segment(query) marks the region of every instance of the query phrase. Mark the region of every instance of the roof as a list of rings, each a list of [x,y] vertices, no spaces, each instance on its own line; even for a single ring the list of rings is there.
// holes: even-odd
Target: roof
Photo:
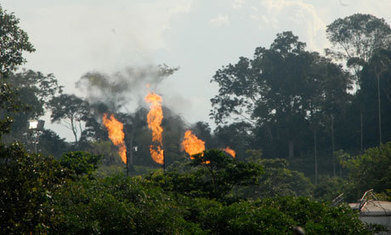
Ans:
[[[360,214],[360,216],[391,216],[391,202],[389,201],[367,201],[361,209]],[[360,206],[360,203],[350,203],[349,206],[353,209],[354,209],[358,210]]]

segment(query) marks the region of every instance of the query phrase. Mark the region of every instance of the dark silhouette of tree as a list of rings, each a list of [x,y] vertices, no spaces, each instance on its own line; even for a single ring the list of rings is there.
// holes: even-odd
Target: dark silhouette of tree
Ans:
[[[12,88],[6,81],[12,71],[13,71],[27,60],[23,56],[23,52],[33,52],[35,50],[29,40],[27,33],[19,27],[19,19],[17,19],[13,13],[9,13],[0,6],[0,137],[5,132],[9,132],[9,127],[12,122],[12,118],[4,112],[13,112],[18,110],[19,106],[16,101],[16,96]]]
[[[333,58],[345,61],[348,67],[351,68],[356,81],[356,85],[359,86],[360,82],[360,73],[364,65],[369,62],[376,50],[390,48],[391,42],[391,29],[384,19],[380,19],[370,14],[362,14],[358,13],[341,19],[341,17],[326,27],[327,36],[333,46],[333,50],[326,50]],[[363,105],[359,103],[360,109],[360,148],[363,152],[364,144],[364,133],[363,114],[365,111]],[[378,115],[379,119],[379,136],[381,136],[381,115]],[[380,97],[378,100],[378,107],[380,104]],[[380,107],[377,111],[380,112]]]
[[[65,127],[69,128],[72,132],[74,136],[75,140],[75,144],[77,145],[82,132],[83,132],[83,125],[84,119],[87,115],[89,111],[89,106],[87,102],[77,96],[73,95],[62,94],[62,95],[55,97],[50,101],[51,113],[51,122],[60,122],[62,121]]]

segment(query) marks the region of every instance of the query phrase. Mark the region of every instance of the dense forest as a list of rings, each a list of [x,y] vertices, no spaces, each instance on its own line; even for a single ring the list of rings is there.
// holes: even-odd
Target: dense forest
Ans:
[[[0,233],[66,233],[208,234],[299,233],[303,231],[312,234],[346,234],[369,233],[382,228],[360,222],[358,214],[345,203],[356,202],[368,189],[373,189],[376,198],[391,201],[391,28],[384,20],[368,14],[356,14],[330,22],[326,31],[331,47],[321,52],[311,51],[292,31],[278,33],[271,45],[256,47],[252,58],[239,57],[238,61],[221,67],[210,80],[219,86],[218,93],[211,100],[210,118],[216,123],[214,131],[207,122],[188,123],[158,100],[148,100],[131,112],[125,108],[127,101],[125,90],[141,81],[152,85],[170,76],[179,69],[164,64],[146,67],[132,67],[113,75],[96,72],[85,72],[75,85],[87,96],[83,97],[65,93],[54,75],[20,68],[26,61],[24,55],[35,51],[26,32],[20,28],[18,18],[0,6],[0,226]],[[32,120],[40,120],[45,114],[49,114],[51,121],[61,123],[72,131],[74,139],[68,142],[52,130],[32,125]],[[119,144],[111,138],[107,124],[115,120],[121,124],[124,139]],[[202,146],[201,150],[189,151],[184,141],[190,138],[189,129]],[[165,116],[159,117],[150,113],[154,108]],[[342,199],[334,202],[337,195]],[[152,126],[157,121],[159,128]]]

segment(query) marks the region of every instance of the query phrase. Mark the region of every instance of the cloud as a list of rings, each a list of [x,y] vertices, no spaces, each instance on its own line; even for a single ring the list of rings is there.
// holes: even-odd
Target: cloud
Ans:
[[[216,17],[209,20],[209,23],[214,26],[217,27],[225,26],[230,24],[230,21],[228,16],[224,15],[225,16],[221,15],[220,15],[216,16]]]
[[[245,2],[245,0],[234,0],[232,4],[232,8],[234,9],[238,9],[242,7]]]
[[[324,35],[326,24],[321,17],[314,5],[305,2],[301,0],[294,1],[292,0],[263,0],[256,4],[249,6],[251,14],[248,16],[258,24],[259,29],[274,29],[274,31],[278,32],[290,30],[295,34],[301,36],[300,40],[305,41],[311,50],[322,50],[325,44],[325,37]]]

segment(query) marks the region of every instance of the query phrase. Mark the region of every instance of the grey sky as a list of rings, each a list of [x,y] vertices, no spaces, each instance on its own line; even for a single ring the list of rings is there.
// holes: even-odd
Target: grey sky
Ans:
[[[21,26],[28,34],[37,51],[27,56],[28,62],[24,67],[48,73],[53,73],[64,87],[66,92],[82,95],[75,87],[75,82],[85,73],[91,71],[101,71],[109,74],[123,69],[127,66],[139,66],[164,63],[171,66],[180,66],[180,70],[160,85],[157,90],[163,97],[163,102],[180,114],[190,123],[198,121],[209,121],[210,100],[217,92],[217,87],[209,82],[216,70],[229,63],[236,63],[239,56],[252,56],[254,49],[259,46],[269,47],[278,32],[290,30],[298,36],[300,40],[306,42],[309,49],[322,51],[328,44],[325,34],[325,26],[336,19],[356,13],[368,13],[382,18],[391,23],[391,0],[228,0],[80,0],[0,0],[2,8],[14,13],[21,21]],[[54,126],[64,138],[71,136],[70,130],[61,130],[58,126]]]

